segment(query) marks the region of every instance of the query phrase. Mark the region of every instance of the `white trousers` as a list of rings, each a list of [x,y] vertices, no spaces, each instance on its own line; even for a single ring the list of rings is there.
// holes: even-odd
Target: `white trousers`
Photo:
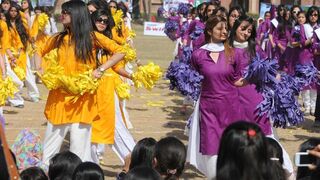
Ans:
[[[119,103],[119,101],[118,97],[115,93],[115,125],[114,144],[110,145],[112,149],[119,158],[124,165],[124,161],[125,157],[129,155],[132,151],[135,145],[135,142],[131,134],[124,124],[124,122]],[[92,159],[95,163],[99,163],[98,155],[103,156],[104,154],[105,149],[103,144],[92,144]]]
[[[188,150],[187,153],[187,161],[201,172],[206,175],[207,179],[215,179],[216,177],[216,171],[217,155],[210,156],[201,154],[199,148],[200,150],[200,144],[199,146],[200,138],[200,126],[199,122],[200,118],[200,113],[199,108],[200,100],[197,100],[195,108],[191,118],[191,126],[189,132]],[[276,140],[282,148],[283,152],[283,156],[284,162],[283,167],[288,173],[292,174],[293,172],[293,166],[289,156],[285,149],[283,147],[277,139],[277,135],[273,128],[272,130],[272,134],[268,136]]]
[[[12,78],[13,81],[17,86],[19,90],[17,93],[15,93],[13,98],[9,98],[8,101],[9,101],[11,105],[16,106],[25,104],[24,103],[24,98],[23,100],[21,93],[22,95],[22,89],[24,85],[23,83],[17,76],[12,69],[8,60],[6,56],[4,57],[5,61],[7,73],[8,76]]]
[[[39,98],[40,96],[40,94],[38,88],[36,84],[36,80],[35,76],[32,72],[30,62],[29,56],[27,56],[27,61],[26,78],[25,83],[27,88],[29,97],[34,98]]]
[[[52,157],[59,152],[64,139],[68,131],[70,131],[70,151],[76,154],[83,162],[88,161],[92,161],[91,156],[91,147],[90,149],[91,141],[91,125],[79,123],[66,124],[62,125],[53,125],[49,122],[48,122],[43,145],[43,161],[45,165],[49,165],[49,162]]]

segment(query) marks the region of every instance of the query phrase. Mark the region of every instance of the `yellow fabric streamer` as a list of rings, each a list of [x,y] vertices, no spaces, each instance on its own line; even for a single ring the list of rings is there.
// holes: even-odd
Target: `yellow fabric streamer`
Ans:
[[[151,62],[148,64],[143,66],[139,66],[137,71],[132,74],[132,79],[136,88],[139,88],[143,86],[148,90],[151,90],[154,86],[156,81],[158,81],[162,76],[162,71],[160,67],[161,66],[156,65],[152,62]]]
[[[120,99],[129,99],[130,97],[130,88],[129,84],[125,83],[122,83],[118,84],[115,88],[115,90]]]
[[[136,36],[136,35],[135,31],[131,30],[129,32],[129,37],[131,38],[135,38]]]
[[[38,21],[39,26],[39,30],[42,31],[44,30],[46,25],[48,24],[49,20],[49,18],[47,14],[43,13],[39,14],[37,19]]]
[[[43,75],[38,74],[45,86],[50,90],[60,88],[61,88],[67,93],[72,95],[67,98],[71,98],[75,102],[79,97],[85,93],[94,93],[96,89],[97,89],[99,84],[97,79],[92,78],[92,71],[94,70],[89,70],[82,73],[71,75],[65,75],[64,72],[64,68],[59,65],[57,61],[57,50],[53,50],[55,51],[51,52],[46,56],[44,58],[49,64]]]
[[[123,14],[122,10],[117,10],[116,12],[112,14],[115,24],[115,26],[117,29],[121,29],[121,25],[123,21],[122,16],[123,18]]]
[[[18,88],[17,88],[16,84],[14,84],[11,78],[12,77],[8,77],[4,80],[0,79],[0,105],[4,105],[7,98],[9,97],[13,97],[16,92],[18,92]]]
[[[17,76],[21,81],[24,81],[26,78],[26,73],[24,69],[19,66],[15,66],[13,69],[13,70]]]
[[[124,44],[126,45],[122,46],[123,48],[122,52],[126,54],[124,58],[125,62],[131,62],[135,60],[136,60],[137,56],[136,51],[135,49],[131,48],[129,44]]]

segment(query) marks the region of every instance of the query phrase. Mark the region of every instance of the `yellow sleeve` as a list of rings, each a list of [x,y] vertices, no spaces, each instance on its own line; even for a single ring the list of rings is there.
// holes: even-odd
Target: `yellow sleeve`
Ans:
[[[119,70],[120,69],[125,67],[125,62],[122,60],[113,66],[112,67],[113,71],[118,72]]]
[[[36,39],[37,35],[38,35],[39,27],[38,19],[38,15],[37,14],[34,20],[30,30],[29,33],[30,38],[32,38]]]
[[[119,45],[123,45],[127,42],[126,41],[123,37],[118,36],[118,34],[116,28],[114,28],[116,27],[112,28],[112,39],[118,43]]]
[[[121,28],[123,36],[125,40],[130,36],[130,32],[127,26],[125,26],[125,23],[122,23],[122,28]]]
[[[58,34],[56,35],[54,35],[50,37],[49,38],[44,45],[36,48],[36,52],[42,57],[46,56],[44,55],[48,53],[55,48],[55,44],[57,39]]]
[[[4,54],[6,50],[10,48],[11,44],[10,46],[10,39],[9,41],[10,37],[9,32],[6,22],[5,22],[1,20],[0,21],[0,26],[2,34],[1,39],[1,47]]]
[[[23,25],[25,28],[27,32],[28,34],[29,32],[29,28],[30,30],[28,23],[28,21],[25,14],[23,13],[25,12],[19,11]]]
[[[94,35],[96,39],[96,45],[102,48],[107,50],[111,53],[113,54],[115,53],[119,53],[123,51],[123,48],[114,41],[110,39],[104,35],[100,33],[96,32],[94,32]]]
[[[21,49],[19,48],[24,48],[24,46],[16,29],[12,27],[13,28],[10,28],[9,32],[11,39],[9,45],[10,43],[10,47],[8,48]]]

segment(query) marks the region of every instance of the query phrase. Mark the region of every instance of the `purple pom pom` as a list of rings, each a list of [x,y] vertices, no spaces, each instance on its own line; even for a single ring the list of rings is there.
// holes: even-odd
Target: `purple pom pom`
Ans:
[[[189,12],[189,5],[186,3],[180,3],[178,6],[178,13],[183,15],[184,17],[188,17],[187,16]]]
[[[163,6],[162,6],[158,8],[157,12],[157,16],[160,17],[164,17],[164,15],[166,11]]]
[[[265,88],[263,94],[264,100],[258,105],[259,113],[260,117],[266,113],[267,113],[269,118],[273,121],[273,127],[280,127],[284,128],[288,125],[298,125],[304,121],[303,114],[299,108],[299,104],[296,97],[297,93],[296,83],[294,78],[286,74],[282,74],[281,79],[279,83],[275,84],[270,88]]]
[[[177,39],[176,32],[178,28],[179,24],[174,20],[169,19],[165,24],[164,33],[173,41],[175,41]]]
[[[318,76],[317,78],[318,71],[316,67],[312,64],[308,64],[310,65],[296,65],[295,70],[295,76],[297,80],[298,82],[299,80],[299,88],[303,88],[303,87],[311,85],[318,82]]]
[[[190,64],[190,62],[192,54],[193,51],[191,47],[187,46],[186,46],[182,48],[182,54],[179,60],[181,62],[186,64]]]
[[[201,75],[196,71],[191,68],[189,64],[181,63],[176,61],[172,61],[170,65],[166,74],[166,79],[167,77],[170,81],[170,89],[172,90],[176,88],[182,95],[185,95],[190,97],[194,100],[198,99],[200,93],[201,83],[203,76]]]
[[[190,38],[193,40],[196,40],[200,35],[204,33],[204,29],[203,28],[199,26],[195,26],[195,30],[190,34]]]
[[[263,92],[263,91],[266,87],[270,87],[272,84],[276,83],[276,77],[277,73],[278,65],[276,60],[260,59],[261,58],[257,55],[251,62],[247,68],[247,70],[244,77],[250,84],[255,84],[256,86],[256,90],[259,92]]]

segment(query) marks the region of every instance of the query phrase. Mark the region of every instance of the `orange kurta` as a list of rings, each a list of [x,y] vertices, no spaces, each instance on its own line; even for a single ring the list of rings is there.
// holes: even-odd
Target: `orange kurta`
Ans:
[[[97,99],[97,93],[89,94],[91,93],[86,93],[79,97],[79,98],[76,102],[72,102],[68,97],[73,95],[67,93],[61,89],[51,90],[50,89],[45,109],[45,113],[46,117],[52,124],[57,125],[71,123],[80,123],[91,124],[95,120],[99,118],[98,112]],[[59,65],[63,67],[65,75],[77,74],[81,73],[87,70],[86,65],[90,67],[91,69],[96,68],[95,59],[89,60],[87,64],[84,64],[80,59],[76,58],[75,53],[75,45],[72,43],[70,43],[70,36],[66,35],[63,40],[63,42],[58,49],[58,61]],[[113,53],[119,52],[123,49],[113,41],[109,39],[103,35],[99,33],[95,33],[96,40],[94,43],[95,47],[99,46]],[[45,46],[38,48],[38,53],[43,57],[47,53],[55,48],[55,36],[50,38]],[[95,54],[95,49],[93,49],[93,54]]]

